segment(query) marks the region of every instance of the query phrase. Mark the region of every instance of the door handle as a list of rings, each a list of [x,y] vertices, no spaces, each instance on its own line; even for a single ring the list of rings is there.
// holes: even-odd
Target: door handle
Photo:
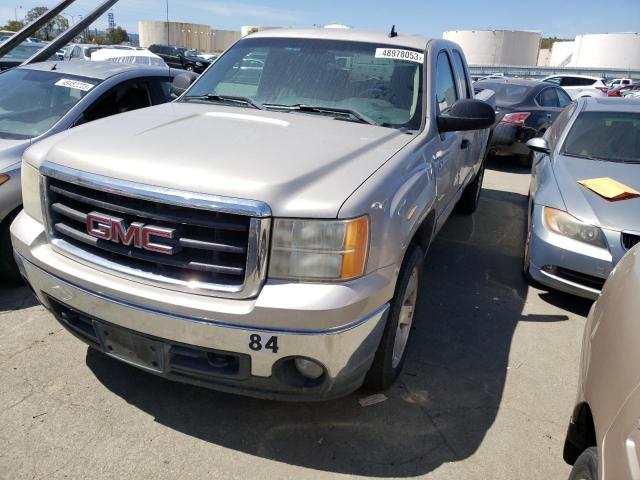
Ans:
[[[463,139],[460,145],[461,150],[462,149],[465,149],[469,147],[470,143],[471,142],[467,139]]]

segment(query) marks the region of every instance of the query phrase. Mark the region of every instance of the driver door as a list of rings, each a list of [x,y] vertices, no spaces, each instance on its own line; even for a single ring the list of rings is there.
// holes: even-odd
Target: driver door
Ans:
[[[466,150],[461,149],[462,137],[460,132],[441,132],[437,138],[438,148],[432,159],[436,181],[436,207],[438,211],[439,222],[443,222],[453,208],[461,180],[461,168]],[[455,77],[449,55],[446,50],[441,50],[437,57],[435,77],[435,103],[435,110],[438,115],[448,112],[453,105],[458,99]]]

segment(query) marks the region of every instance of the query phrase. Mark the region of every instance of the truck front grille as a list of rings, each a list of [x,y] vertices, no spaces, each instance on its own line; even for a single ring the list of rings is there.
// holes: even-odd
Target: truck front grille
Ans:
[[[50,238],[55,246],[103,268],[120,271],[129,275],[150,280],[154,283],[168,283],[196,294],[202,287],[210,293],[217,291],[235,294],[230,296],[250,296],[256,293],[256,283],[261,281],[259,264],[266,262],[257,258],[258,254],[266,255],[266,248],[257,244],[266,242],[265,236],[257,235],[256,230],[267,231],[259,225],[269,219],[258,219],[245,215],[179,205],[125,195],[117,189],[94,188],[64,179],[47,176],[44,181],[47,220]],[[170,230],[172,238],[152,237],[152,244],[172,249],[171,253],[154,251],[136,241],[125,242],[122,235],[110,239],[98,238],[89,232],[88,214],[119,220],[126,230],[132,225]]]

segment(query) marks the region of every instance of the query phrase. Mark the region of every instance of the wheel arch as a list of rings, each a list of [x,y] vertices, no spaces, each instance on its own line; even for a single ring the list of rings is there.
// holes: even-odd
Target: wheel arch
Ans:
[[[435,223],[436,218],[435,211],[431,209],[414,234],[410,243],[414,243],[421,247],[424,254],[426,255],[435,234]]]
[[[577,404],[574,410],[565,441],[563,453],[563,458],[568,464],[573,465],[582,452],[588,448],[597,446],[595,426],[590,406],[587,402]]]

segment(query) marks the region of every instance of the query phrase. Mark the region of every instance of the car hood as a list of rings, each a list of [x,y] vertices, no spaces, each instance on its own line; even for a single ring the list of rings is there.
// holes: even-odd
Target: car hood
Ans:
[[[45,160],[91,173],[145,184],[266,202],[276,216],[336,217],[343,201],[377,169],[415,137],[394,129],[338,120],[322,115],[265,111],[246,108],[196,104],[172,103],[112,117],[79,127],[39,143],[30,159]]]
[[[31,144],[31,140],[0,139],[0,172],[1,172],[15,165],[20,163],[24,150]]]
[[[640,192],[640,164],[606,162],[569,157],[560,155],[556,160],[553,167],[557,182],[568,212],[585,222],[615,230],[627,230],[640,231],[640,197],[616,201],[610,201],[606,199],[577,183],[580,180],[605,177],[609,177],[622,183]]]

